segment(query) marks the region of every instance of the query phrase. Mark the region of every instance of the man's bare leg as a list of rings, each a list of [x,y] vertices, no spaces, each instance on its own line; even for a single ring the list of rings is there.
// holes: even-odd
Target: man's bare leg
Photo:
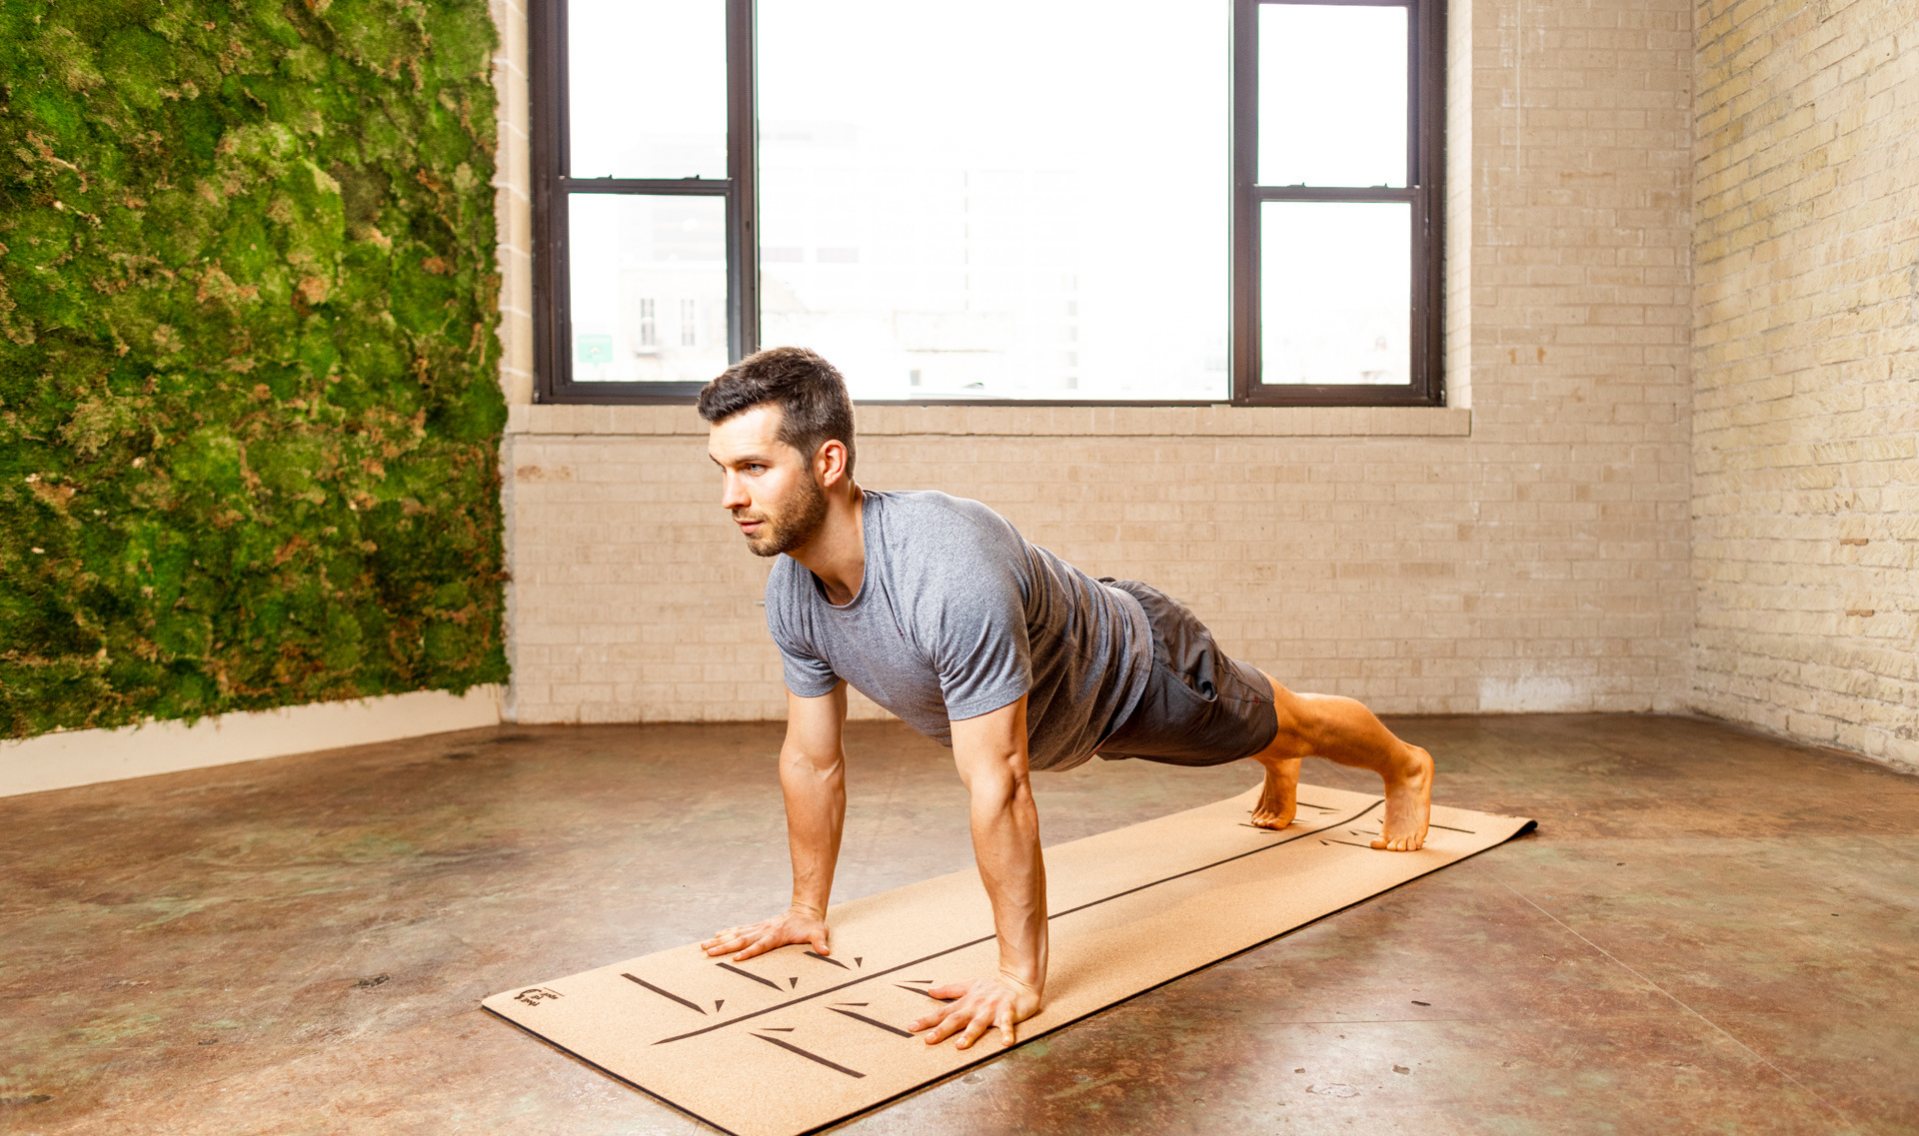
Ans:
[[[1338,696],[1293,693],[1269,675],[1280,729],[1269,747],[1253,758],[1265,767],[1265,783],[1251,822],[1262,827],[1282,828],[1292,823],[1301,757],[1318,756],[1345,765],[1370,769],[1381,775],[1387,804],[1380,837],[1371,841],[1374,848],[1408,852],[1422,847],[1427,836],[1434,765],[1428,751],[1399,740],[1361,702]]]

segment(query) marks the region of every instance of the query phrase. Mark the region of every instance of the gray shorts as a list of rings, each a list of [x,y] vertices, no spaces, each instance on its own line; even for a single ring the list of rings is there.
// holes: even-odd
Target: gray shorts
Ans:
[[[1098,756],[1108,760],[1135,758],[1186,766],[1218,765],[1248,757],[1265,750],[1276,735],[1278,727],[1270,683],[1261,672],[1224,654],[1205,625],[1183,604],[1148,584],[1102,577],[1100,582],[1130,594],[1141,604],[1151,628],[1154,663],[1152,675],[1138,705],[1117,726],[1111,726],[1098,747]]]

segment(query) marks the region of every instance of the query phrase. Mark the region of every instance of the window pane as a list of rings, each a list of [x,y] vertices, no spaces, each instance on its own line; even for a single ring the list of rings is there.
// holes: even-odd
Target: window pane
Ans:
[[[726,177],[726,115],[725,0],[570,0],[567,6],[568,104],[571,176],[642,178]]]
[[[1406,8],[1390,7],[1274,4],[1259,5],[1258,181],[1265,186],[1304,185],[1340,187],[1405,186],[1407,182],[1407,69],[1408,32]]]
[[[1261,207],[1261,381],[1266,384],[1401,384],[1410,383],[1411,279],[1411,206],[1406,203],[1265,202]]]
[[[569,195],[568,295],[572,343],[572,379],[587,382],[709,381],[727,366],[729,332],[725,251],[725,205],[724,198],[573,194]]]
[[[893,0],[759,0],[762,343],[809,345],[836,363],[859,398],[953,397],[1202,399],[1227,397],[1229,162],[1225,6],[1141,5],[1120,18],[1092,0],[982,0],[964,5],[901,4]]]

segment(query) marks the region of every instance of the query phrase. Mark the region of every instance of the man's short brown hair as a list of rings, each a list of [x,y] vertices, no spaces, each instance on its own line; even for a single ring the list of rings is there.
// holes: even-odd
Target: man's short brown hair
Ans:
[[[777,440],[794,448],[809,462],[827,440],[841,440],[847,451],[847,471],[850,477],[854,455],[854,418],[851,400],[840,372],[818,354],[805,348],[787,346],[764,349],[735,363],[703,388],[698,399],[698,413],[713,426],[755,407],[769,404],[779,406],[782,414]]]

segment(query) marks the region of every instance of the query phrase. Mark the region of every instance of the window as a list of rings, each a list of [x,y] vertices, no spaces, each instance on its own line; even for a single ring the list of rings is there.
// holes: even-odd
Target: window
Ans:
[[[1235,0],[1234,279],[1235,394],[1245,402],[1291,404],[1437,404],[1440,400],[1440,319],[1441,30],[1438,0],[1352,0],[1314,3],[1291,0]]]
[[[729,362],[765,344],[803,343],[833,359],[860,400],[1148,403],[1437,403],[1438,0],[1093,5],[1092,0],[977,0],[965,6],[903,5],[887,0],[543,0],[533,6],[535,317],[539,397],[544,401],[684,401]]]
[[[658,346],[655,300],[651,298],[639,298],[638,327],[638,348],[654,348]]]

